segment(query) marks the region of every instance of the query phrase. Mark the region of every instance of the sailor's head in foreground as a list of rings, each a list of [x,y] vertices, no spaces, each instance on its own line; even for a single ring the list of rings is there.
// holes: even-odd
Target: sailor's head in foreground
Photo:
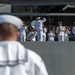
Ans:
[[[0,41],[16,41],[19,35],[18,29],[23,25],[23,21],[19,18],[15,16],[11,15],[0,15]]]

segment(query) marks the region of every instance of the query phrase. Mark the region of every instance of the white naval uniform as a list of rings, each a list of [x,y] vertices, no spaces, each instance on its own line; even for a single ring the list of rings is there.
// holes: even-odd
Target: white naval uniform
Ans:
[[[51,32],[52,33],[48,33],[48,41],[52,41],[53,43],[55,35],[55,34]]]
[[[21,27],[20,30],[20,39],[21,43],[22,41],[26,41],[26,32],[24,27]]]
[[[29,55],[27,56],[29,56],[28,63],[26,63],[25,68],[26,66],[25,70],[26,68],[26,73],[29,75],[48,75],[48,73],[46,69],[46,67],[43,61],[40,56],[33,51],[29,50],[28,51]]]
[[[40,56],[34,52],[30,50],[25,48],[23,45],[18,42],[12,41],[3,41],[5,42],[0,42],[0,75],[48,75],[47,71],[46,70],[45,66]]]
[[[65,27],[64,26],[60,26],[60,32],[58,36],[58,40],[63,42],[64,40],[64,35]],[[57,34],[58,31],[58,26],[56,32]]]
[[[72,32],[74,35],[75,38],[75,25],[72,29]]]
[[[41,41],[46,41],[46,35],[47,29],[45,28],[42,29],[42,33],[41,36],[42,34]]]
[[[39,20],[35,22],[34,26],[37,31],[37,41],[43,41],[41,40],[42,36],[42,25],[44,21],[45,23],[46,19],[44,18],[43,20]]]
[[[71,33],[70,32],[69,30],[65,32],[64,35],[64,41],[69,41],[69,36],[67,36]]]

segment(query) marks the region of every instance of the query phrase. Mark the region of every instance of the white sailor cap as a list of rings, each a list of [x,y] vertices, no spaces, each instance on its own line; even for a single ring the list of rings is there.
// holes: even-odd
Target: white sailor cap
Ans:
[[[42,17],[38,17],[35,19],[40,19]]]
[[[19,18],[15,16],[11,15],[0,15],[0,24],[5,23],[9,23],[17,27],[18,29],[21,28],[22,24],[23,26],[23,21]]]

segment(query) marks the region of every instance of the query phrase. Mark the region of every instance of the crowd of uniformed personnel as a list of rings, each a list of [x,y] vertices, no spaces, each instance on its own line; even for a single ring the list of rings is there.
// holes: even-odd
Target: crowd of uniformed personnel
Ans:
[[[63,25],[62,21],[59,21],[58,23],[58,27],[56,27],[55,32],[53,28],[50,28],[50,29],[45,26],[44,27],[44,23],[46,20],[44,17],[42,21],[40,17],[39,17],[35,19],[37,20],[33,23],[35,24],[30,26],[31,27],[22,26],[19,30],[20,33],[19,38],[18,40],[21,41],[40,41],[41,42],[48,41],[52,42],[55,41],[55,37],[59,38],[58,39],[58,41],[63,41],[61,42],[65,41],[69,41],[69,35],[72,33],[73,35],[74,38],[75,36],[75,27],[72,28],[72,31],[71,31],[70,27],[66,26],[63,26]],[[48,31],[48,29],[49,29],[49,30]]]

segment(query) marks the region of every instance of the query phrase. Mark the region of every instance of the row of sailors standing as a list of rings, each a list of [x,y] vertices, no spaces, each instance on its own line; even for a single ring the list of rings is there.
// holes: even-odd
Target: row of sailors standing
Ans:
[[[26,37],[26,33],[27,27],[22,26],[19,31],[20,31],[20,35],[19,39],[21,39],[18,41],[26,41],[27,38],[27,41],[46,41],[46,38],[48,34],[48,40],[49,41],[54,41],[55,36],[56,36],[54,32],[52,31],[54,30],[50,30],[49,32],[46,36],[47,30],[47,29],[43,24],[46,20],[44,17],[42,21],[40,18],[41,17],[38,17],[36,23],[35,21],[34,27],[32,27],[30,31]],[[58,26],[59,25],[56,30],[56,33],[58,37],[59,42],[60,41],[69,41],[68,34],[70,34],[69,28],[65,26],[62,26],[62,22],[60,22],[62,21],[58,22]]]
[[[43,24],[46,20],[44,17],[42,21],[40,17],[38,17],[36,23],[35,21],[34,27],[37,31],[37,41],[46,41],[46,34],[47,30],[44,26]],[[70,34],[69,28],[65,26],[62,26],[62,22],[60,20],[58,23],[59,27],[57,27],[56,31],[58,38],[59,41],[69,41],[68,35]],[[48,41],[54,41],[55,33],[54,34],[53,30],[50,30],[48,34]]]
[[[43,42],[41,41],[46,41],[46,36],[47,38],[46,32],[47,34],[47,29],[44,25],[44,23],[46,20],[44,17],[42,21],[40,17],[38,17],[37,19],[36,17],[36,22],[35,22],[33,27],[29,33],[29,35],[27,37],[29,41],[38,41]],[[53,30],[49,30],[51,31],[48,33],[48,41],[54,41],[55,33],[54,35]]]
[[[36,21],[34,25],[34,26],[28,34],[26,37],[26,29],[26,28],[22,26],[19,31],[20,31],[20,35],[19,38],[20,40],[18,41],[26,41],[26,39],[27,37],[27,40],[32,41],[37,41],[35,40],[40,41],[46,41],[46,34],[47,30],[44,26],[43,24],[46,20],[44,17],[42,21],[39,16],[36,20]],[[36,38],[37,35],[37,40]]]
[[[57,38],[58,36],[58,41],[63,41],[61,42],[65,41],[69,41],[69,36],[68,36],[70,33],[69,29],[70,31],[69,27],[63,26],[62,27],[62,22],[58,22],[60,23],[56,30]],[[52,29],[51,29],[48,34],[48,41],[54,41],[56,35],[55,34]]]
[[[28,41],[46,41],[46,34],[47,30],[45,26],[43,26],[39,34],[36,29],[32,27],[30,32],[29,33],[27,37]],[[40,38],[41,39],[38,38],[39,36]]]
[[[39,17],[38,19],[34,26],[37,31],[37,41],[46,41],[46,34],[47,30],[45,26],[44,27],[43,22],[47,21],[46,20],[45,18],[42,20],[41,21]],[[70,34],[70,30],[69,32],[70,28],[66,26],[62,26],[62,22],[60,21],[59,20],[58,25],[59,25],[56,30],[56,33],[58,37],[58,40],[63,42],[64,41],[69,41],[69,37],[67,36]],[[47,33],[48,37],[48,41],[54,41],[55,36],[55,32],[54,34],[53,30],[50,30],[48,34]]]

